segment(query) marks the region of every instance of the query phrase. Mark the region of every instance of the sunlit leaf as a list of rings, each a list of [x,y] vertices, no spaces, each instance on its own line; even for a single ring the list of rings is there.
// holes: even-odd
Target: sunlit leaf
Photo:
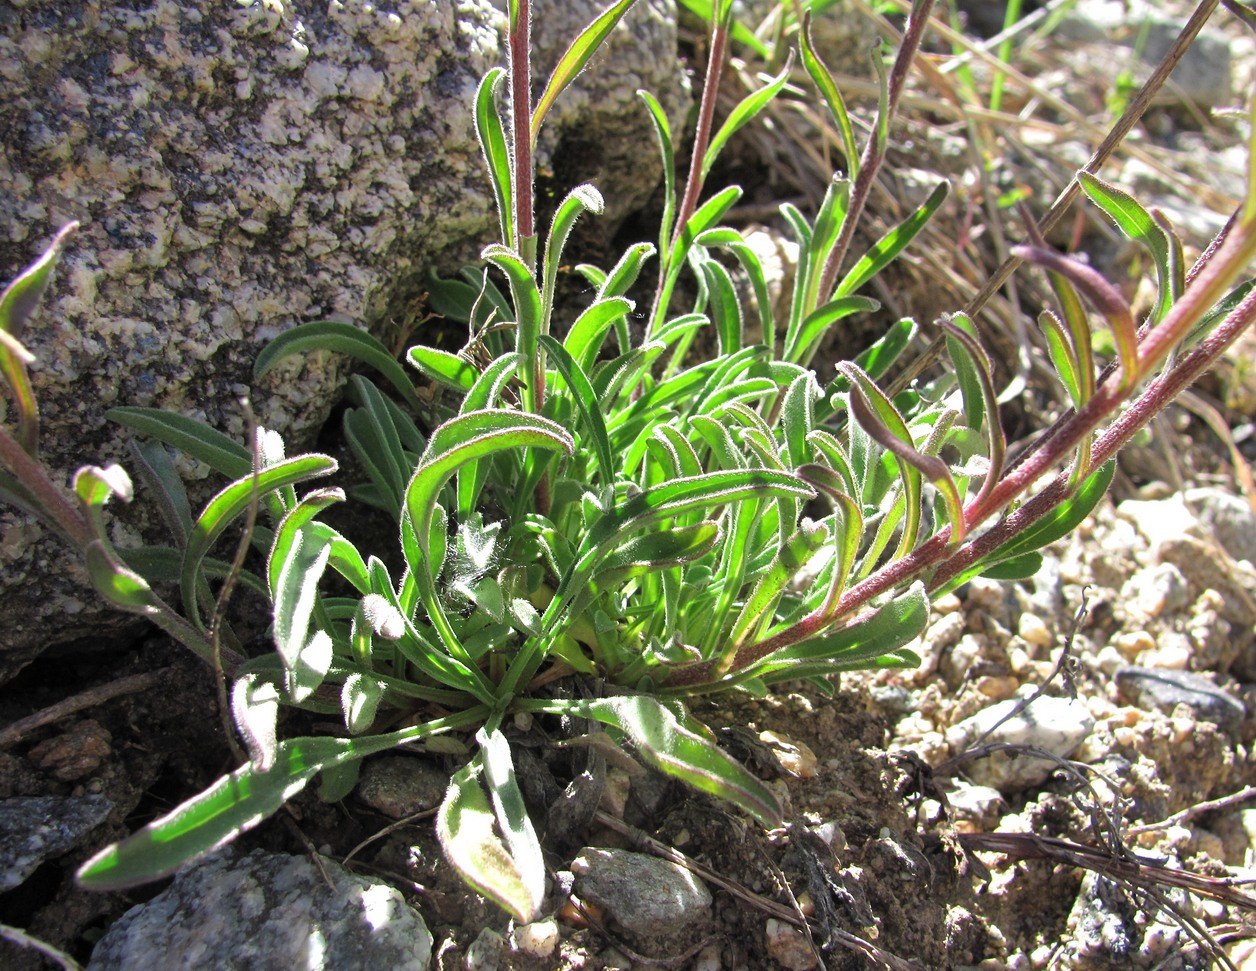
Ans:
[[[854,292],[896,258],[919,233],[940,207],[949,193],[950,183],[943,180],[933,191],[925,202],[882,238],[862,257],[855,264],[837,286],[833,296],[841,297]]]
[[[790,74],[793,59],[791,51],[786,64],[780,74],[772,78],[761,88],[747,96],[732,110],[719,129],[711,138],[702,160],[701,173],[704,180],[709,174],[718,156],[732,136],[756,116],[776,95],[784,86]]]
[[[496,95],[506,71],[500,67],[493,67],[485,76],[478,87],[475,106],[476,129],[486,164],[498,211],[501,240],[504,245],[514,245],[512,178],[510,156],[502,124],[496,108]],[[469,312],[465,319],[470,320]]]
[[[617,0],[580,32],[558,61],[533,111],[530,129],[531,143],[536,144],[542,122],[547,112],[561,93],[585,67],[590,59],[636,0]]]
[[[481,783],[484,772],[481,753],[453,776],[437,815],[437,835],[446,857],[459,873],[474,889],[506,910],[520,923],[528,923],[535,919],[537,904],[535,889],[538,873],[526,873],[495,829],[497,817]],[[543,881],[543,867],[538,874]]]
[[[618,729],[633,741],[641,758],[654,767],[698,789],[733,803],[769,829],[777,827],[783,822],[780,806],[770,790],[741,765],[730,758],[708,738],[695,732],[659,701],[647,696],[619,696],[603,699],[563,702],[561,706],[574,716],[591,718]]]
[[[77,871],[77,883],[88,890],[121,890],[164,877],[251,829],[303,789],[318,772],[438,733],[472,725],[485,716],[488,709],[479,708],[389,734],[358,739],[325,737],[292,739],[279,744],[273,767],[264,772],[249,762],[128,838],[96,854]]]

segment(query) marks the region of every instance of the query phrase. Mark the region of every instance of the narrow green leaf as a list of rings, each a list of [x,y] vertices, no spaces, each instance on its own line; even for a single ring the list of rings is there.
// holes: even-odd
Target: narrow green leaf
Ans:
[[[202,626],[196,595],[198,578],[202,561],[214,543],[231,522],[247,511],[255,487],[260,496],[336,471],[337,463],[328,456],[308,455],[292,458],[261,470],[256,477],[251,474],[232,483],[216,495],[201,514],[189,536],[180,577],[181,595],[190,620],[198,627]]]
[[[852,181],[858,176],[859,153],[852,126],[844,101],[829,70],[816,51],[811,32],[811,13],[809,9],[804,15],[800,37],[800,49],[803,65],[819,90],[831,114],[842,141],[848,176]]]
[[[1049,310],[1043,310],[1038,317],[1038,322],[1045,336],[1048,352],[1056,371],[1069,395],[1074,408],[1080,408],[1084,403],[1078,363],[1073,351],[1067,331],[1058,316]]]
[[[674,272],[678,272],[698,236],[717,225],[742,195],[742,188],[734,185],[721,190],[696,209],[684,226],[675,252],[670,254],[671,265]]]
[[[274,682],[259,672],[251,671],[243,674],[233,685],[231,697],[232,717],[249,753],[251,761],[259,771],[268,771],[274,764],[278,749],[277,726],[280,701],[279,692]]]
[[[802,321],[791,344],[786,349],[785,360],[795,362],[808,362],[816,347],[830,326],[840,320],[857,313],[872,313],[880,308],[880,302],[864,296],[837,297],[813,311]]]
[[[732,20],[729,27],[730,36],[734,41],[747,47],[761,58],[767,58],[772,54],[768,48],[742,20]],[[680,5],[707,23],[715,23],[716,13],[711,0],[678,0]],[[728,6],[721,3],[721,7]]]
[[[834,526],[835,550],[827,592],[820,610],[822,616],[831,616],[836,609],[856,561],[863,536],[864,519],[859,503],[846,491],[847,481],[840,473],[822,465],[806,465],[798,469],[799,474],[833,501],[835,507]]]
[[[482,729],[477,733],[484,771],[485,782],[493,804],[498,825],[511,858],[515,862],[522,878],[524,895],[517,902],[520,906],[508,909],[524,922],[531,922],[539,916],[545,892],[545,863],[540,844],[527,812],[517,780],[507,739],[500,731],[487,732]]]
[[[148,584],[141,576],[121,563],[100,540],[93,540],[84,551],[86,566],[93,588],[114,607],[136,613],[147,614],[158,607],[156,598]]]
[[[668,264],[670,259],[670,246],[676,209],[676,184],[675,157],[669,121],[665,112],[653,95],[639,88],[636,93],[644,102],[658,138],[662,163],[664,183],[663,210],[660,220],[660,235],[658,252],[664,264]],[[621,353],[627,353],[627,348],[621,348]]]
[[[1114,222],[1127,238],[1141,245],[1152,257],[1157,271],[1158,285],[1157,303],[1151,318],[1154,323],[1163,318],[1175,299],[1174,274],[1171,268],[1172,253],[1169,234],[1152,217],[1133,196],[1084,170],[1077,173],[1078,182],[1083,190]]]
[[[1092,512],[1106,492],[1115,474],[1115,460],[1110,460],[1082,479],[1072,496],[1024,531],[978,562],[955,576],[934,592],[935,597],[952,591],[975,577],[997,569],[1000,564],[1010,562],[1014,570],[1019,562],[1026,570],[1031,563],[1029,555],[1070,533]]]
[[[789,672],[792,667],[811,662],[840,662],[852,664],[894,653],[921,635],[925,629],[929,615],[929,601],[922,583],[915,583],[903,594],[879,608],[869,617],[835,632],[823,635],[783,649],[767,656],[745,673],[767,678],[777,671]]]
[[[411,404],[417,404],[412,381],[402,366],[382,343],[365,331],[349,323],[333,321],[319,321],[301,324],[277,336],[259,354],[254,364],[253,377],[255,381],[260,380],[284,358],[304,352],[321,350],[345,354],[374,368]]]
[[[526,411],[535,411],[537,398],[543,379],[543,372],[540,368],[537,342],[542,330],[542,305],[541,294],[532,271],[517,252],[500,245],[493,245],[484,249],[482,257],[506,274],[509,283],[516,317],[516,349],[521,356],[519,376],[524,385],[523,394]]]
[[[1080,486],[1074,495],[998,550],[997,559],[1002,560],[1011,556],[1040,549],[1071,533],[1095,508],[1106,492],[1115,474],[1115,462],[1111,459],[1088,476]]]
[[[987,494],[1002,476],[1006,447],[1006,443],[999,416],[997,395],[994,385],[991,363],[984,350],[975,338],[975,327],[967,314],[959,313],[948,319],[942,319],[942,326],[947,331],[948,348],[961,379],[967,421],[970,427],[980,429],[984,418],[989,468],[984,478],[980,496]]]
[[[638,242],[628,247],[615,265],[599,285],[597,299],[602,300],[622,296],[628,292],[636,281],[645,262],[658,251],[652,243]],[[620,347],[621,352],[626,351],[627,347]]]
[[[518,369],[522,356],[515,352],[508,352],[495,359],[479,376],[475,383],[465,396],[460,409],[460,414],[497,407],[502,393],[511,373]]]
[[[1015,246],[1011,251],[1016,257],[1040,266],[1065,278],[1079,289],[1105,317],[1111,329],[1117,347],[1122,387],[1128,389],[1140,379],[1137,328],[1131,309],[1116,288],[1094,269],[1051,250],[1035,246]]]
[[[268,557],[267,577],[272,597],[280,584],[280,575],[284,564],[292,554],[293,547],[301,542],[299,534],[314,518],[318,513],[346,497],[341,489],[318,489],[310,492],[291,510],[287,513],[275,531]],[[329,556],[332,543],[330,534],[312,538],[314,542],[327,545]]]
[[[437,835],[447,859],[471,887],[509,912],[520,924],[536,919],[534,889],[537,874],[524,872],[495,829],[496,815],[481,785],[483,750],[472,761],[454,774],[437,815]]]
[[[781,408],[781,424],[788,463],[791,468],[796,468],[811,460],[811,449],[807,438],[815,426],[814,406],[820,395],[820,390],[813,374],[807,371],[793,382],[786,393]]]
[[[389,734],[358,739],[324,737],[292,739],[279,744],[273,768],[263,772],[250,762],[126,839],[96,854],[79,869],[76,880],[82,888],[92,890],[121,890],[164,877],[251,829],[297,794],[319,772],[409,742],[469,726],[484,718],[488,710],[482,707]]]
[[[998,563],[986,569],[981,575],[988,578],[1005,581],[1018,581],[1030,579],[1037,574],[1043,565],[1044,559],[1042,554],[1035,552],[1030,552]]]
[[[584,68],[588,62],[635,0],[617,0],[580,32],[558,61],[534,109],[531,121],[530,132],[531,142],[535,146],[544,117],[557,98]]]
[[[23,270],[0,294],[0,329],[19,342],[24,335],[26,325],[40,302],[50,283],[53,270],[59,260],[61,251],[71,235],[79,228],[79,222],[72,221],[61,228],[39,258]]]
[[[793,55],[791,51],[784,67],[780,74],[768,81],[765,86],[747,96],[733,109],[719,129],[711,138],[701,164],[701,177],[705,180],[721,151],[734,134],[755,117],[779,92],[784,86],[792,69]]]
[[[777,800],[768,788],[747,770],[728,756],[708,738],[695,732],[659,701],[647,696],[618,696],[595,700],[562,702],[562,706],[573,716],[591,718],[618,729],[632,740],[642,758],[656,768],[698,789],[733,803],[766,827],[775,828],[782,825],[782,813]]]
[[[340,704],[344,709],[344,725],[351,735],[359,735],[366,731],[371,731],[371,727],[376,721],[376,713],[384,695],[384,682],[375,677],[361,673],[354,673],[344,680],[344,686],[340,692]]]
[[[320,581],[330,556],[330,543],[324,542],[310,530],[298,529],[294,534],[277,572],[278,581],[272,590],[273,607],[272,612],[274,642],[288,675],[288,691],[295,701],[300,702],[312,694],[326,676],[331,660],[331,642],[327,634],[320,630],[311,630]]]
[[[541,334],[549,333],[558,270],[567,240],[579,216],[586,211],[599,216],[604,210],[604,200],[596,188],[588,183],[576,187],[563,199],[556,210],[545,246],[543,264]],[[621,0],[629,3],[633,0]]]
[[[501,121],[497,111],[496,96],[506,71],[500,67],[494,67],[485,76],[478,87],[475,105],[475,121],[477,134],[484,157],[499,216],[499,225],[502,243],[509,246],[514,244],[512,180],[510,155]],[[470,313],[465,319],[470,320]]]
[[[106,418],[178,449],[193,458],[206,464],[215,471],[233,480],[251,474],[252,458],[248,448],[201,421],[159,408],[128,407],[110,408],[105,414]]]
[[[740,302],[727,269],[714,260],[709,258],[702,261],[700,265],[707,287],[709,303],[708,308],[718,336],[718,354],[725,355],[739,351],[743,343],[743,324]]]
[[[762,622],[771,615],[790,584],[828,539],[828,531],[823,525],[804,520],[786,542],[780,545],[769,568],[760,576],[738,615],[728,636],[734,651],[757,633]]]
[[[579,368],[587,374],[596,362],[606,334],[614,323],[626,317],[634,308],[633,302],[623,297],[613,296],[596,300],[577,317],[564,340],[563,345]]]
[[[910,318],[902,318],[890,326],[886,333],[871,346],[857,356],[855,361],[869,376],[873,380],[879,380],[888,370],[910,343],[917,331],[916,322]]]
[[[593,389],[583,371],[567,352],[565,348],[554,339],[546,335],[541,337],[540,341],[567,385],[597,458],[599,477],[605,485],[614,485],[616,466],[602,414]]]
[[[937,186],[924,203],[874,245],[851,269],[836,287],[833,297],[841,297],[854,292],[896,258],[924,227],[946,199],[950,188],[950,182],[945,180]]]
[[[133,440],[128,440],[128,447],[135,461],[134,466],[141,480],[155,498],[164,523],[179,547],[185,544],[187,535],[191,528],[192,519],[190,503],[183,483],[165,446],[158,442],[137,443]]]

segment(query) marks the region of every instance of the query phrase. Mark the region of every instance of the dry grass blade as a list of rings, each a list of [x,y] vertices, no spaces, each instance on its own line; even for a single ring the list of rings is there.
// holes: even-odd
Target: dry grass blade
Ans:
[[[1238,890],[1226,880],[1147,862],[1137,858],[1125,859],[1114,858],[1106,849],[1028,833],[962,833],[955,836],[965,848],[974,851],[1001,853],[1023,859],[1048,859],[1084,868],[1132,884],[1169,886],[1246,910],[1256,912],[1256,897]]]
[[[1083,171],[1096,174],[1122,143],[1149,106],[1217,6],[1217,0],[1202,0],[1156,68],[1084,166]],[[1013,256],[1005,260],[964,310],[974,318],[1020,265],[1021,261]],[[945,342],[936,338],[922,355],[899,376],[890,389],[891,396],[901,392],[940,356]],[[1038,231],[1044,235],[1059,222],[1080,192],[1080,186],[1075,177],[1038,222]]]

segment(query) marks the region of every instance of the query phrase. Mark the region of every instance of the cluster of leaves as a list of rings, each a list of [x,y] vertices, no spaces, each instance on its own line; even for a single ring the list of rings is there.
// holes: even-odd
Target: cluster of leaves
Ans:
[[[560,338],[552,331],[558,270],[573,224],[602,210],[597,189],[580,185],[559,204],[540,256],[532,224],[532,147],[546,111],[633,2],[619,0],[574,41],[534,106],[527,81],[528,3],[510,4],[510,117],[498,114],[502,70],[491,71],[477,92],[476,121],[500,215],[501,241],[484,249],[484,265],[433,287],[438,309],[467,321],[477,355],[416,345],[401,364],[365,332],[341,323],[309,323],[278,338],[255,363],[260,377],[286,357],[316,348],[351,354],[375,369],[391,395],[364,376],[353,377],[343,431],[369,480],[349,493],[314,484],[337,468],[326,455],[286,456],[279,436],[261,429],[249,449],[194,421],[153,409],[115,408],[110,417],[156,440],[136,450],[140,470],[165,512],[178,546],[117,552],[106,541],[100,509],[111,494],[130,495],[122,470],[83,470],[75,482],[82,508],[71,509],[38,464],[19,331],[53,260],[52,251],[0,300],[0,362],[20,404],[16,436],[0,429],[5,497],[55,524],[88,560],[94,582],[119,606],[145,613],[232,677],[231,706],[250,761],[173,812],[87,862],[78,877],[86,887],[119,887],[158,877],[254,825],[320,774],[326,799],[349,792],[362,757],[408,742],[475,728],[477,748],[452,779],[437,822],[446,855],[471,884],[525,922],[536,917],[545,891],[541,846],[516,779],[504,720],[518,713],[585,718],[652,766],[731,802],[768,827],[783,822],[772,791],[721,750],[684,701],[714,691],[765,692],[780,681],[806,679],[831,692],[830,675],[855,668],[916,664],[908,645],[925,627],[929,598],[974,576],[1029,577],[1041,562],[1034,551],[1075,527],[1106,491],[1116,451],[1256,316],[1251,283],[1230,289],[1256,247],[1256,192],[1222,244],[1189,276],[1172,230],[1127,195],[1087,175],[1084,191],[1156,260],[1160,300],[1141,327],[1110,283],[1032,239],[1020,254],[1049,270],[1061,313],[1044,312],[1041,328],[1073,408],[1014,463],[1007,460],[994,379],[974,322],[960,313],[937,322],[953,367],[893,397],[876,383],[912,342],[918,325],[905,319],[824,383],[809,365],[828,327],[877,305],[857,291],[902,252],[946,198],[945,184],[859,258],[846,258],[930,4],[920,3],[883,83],[878,122],[861,155],[842,98],[802,27],[799,54],[846,146],[847,175],[834,179],[814,220],[782,206],[801,253],[787,320],[775,320],[762,267],[739,231],[722,223],[741,191],[731,186],[699,202],[717,153],[786,83],[782,72],[714,126],[715,89],[732,24],[729,0],[712,11],[712,55],[687,182],[679,190],[670,125],[653,96],[641,93],[661,146],[667,203],[657,243],[637,243],[612,268],[578,267],[595,292]],[[223,581],[238,574],[272,603],[274,652],[246,658],[222,617]],[[401,550],[399,574],[319,517],[347,497],[393,516]],[[195,519],[165,446],[198,458],[231,481]],[[250,539],[266,560],[260,577],[210,555],[232,524],[260,517]],[[281,705],[340,715],[344,737],[277,738]],[[1101,371],[1083,298],[1100,311],[1113,335],[1118,360]],[[639,312],[631,299],[651,258],[659,262],[653,302]],[[981,532],[1029,487],[1068,462],[1053,484]],[[573,698],[553,686],[572,675],[598,681],[591,698]],[[177,577],[182,612],[159,600],[148,582]],[[678,313],[674,294],[687,272],[696,302]],[[688,354],[697,334],[712,335],[710,356]],[[438,419],[426,433],[415,417],[434,410]],[[748,280],[749,300],[739,299],[735,273]],[[403,716],[410,727],[380,733]],[[1095,434],[1124,405],[1124,417]]]

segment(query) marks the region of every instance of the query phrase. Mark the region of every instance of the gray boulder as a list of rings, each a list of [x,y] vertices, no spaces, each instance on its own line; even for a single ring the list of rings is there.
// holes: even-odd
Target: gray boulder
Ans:
[[[430,966],[432,938],[423,920],[394,888],[351,873],[332,860],[320,860],[322,872],[310,859],[256,850],[238,860],[230,848],[193,867],[179,872],[171,886],[149,902],[134,907],[112,925],[96,947],[88,967],[94,971],[117,971],[158,966],[168,969],[230,968],[239,971],[266,971],[279,968],[323,969],[368,968],[423,971]]]
[[[84,5],[34,0],[0,9],[0,132],[0,277],[8,279],[37,256],[59,227],[73,219],[83,224],[64,254],[53,286],[27,333],[42,410],[44,458],[65,479],[81,464],[126,461],[123,432],[102,417],[114,405],[162,406],[197,417],[243,442],[240,396],[249,393],[261,424],[279,430],[291,448],[307,446],[326,418],[348,374],[349,363],[335,355],[311,354],[285,363],[255,388],[251,364],[268,339],[302,321],[336,319],[357,323],[389,343],[414,311],[431,269],[448,271],[475,259],[496,225],[473,122],[473,98],[480,77],[504,58],[498,34],[504,20],[488,0],[377,5],[360,0],[261,0],[207,4]],[[672,4],[649,0],[605,52],[555,108],[551,154],[577,130],[606,154],[579,178],[597,181],[618,217],[647,196],[659,171],[631,163],[629,147],[651,137],[644,108],[613,125],[635,83],[653,88],[682,115]],[[0,683],[52,643],[99,637],[112,623],[57,540],[29,518],[0,505]],[[121,546],[154,538],[151,505],[116,525]],[[538,76],[574,35],[553,33],[539,10]],[[198,503],[222,484],[203,467],[187,465]],[[587,22],[597,5],[589,0],[571,22]]]

